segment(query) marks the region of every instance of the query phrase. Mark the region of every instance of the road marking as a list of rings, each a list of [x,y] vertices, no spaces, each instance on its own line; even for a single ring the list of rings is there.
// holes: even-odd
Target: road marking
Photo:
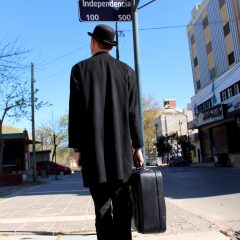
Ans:
[[[0,224],[4,224],[21,223],[33,223],[50,222],[61,222],[78,221],[84,221],[86,220],[86,216],[85,215],[83,216],[63,216],[45,217],[38,217],[20,218],[4,219],[0,219]],[[95,215],[89,215],[87,216],[88,220],[93,220],[95,219]]]
[[[61,190],[63,191],[59,190],[57,190],[53,191],[55,190],[52,190],[48,191],[30,191],[30,192],[28,191],[25,193],[30,194],[42,194],[57,193],[70,193],[85,192],[89,192],[89,190],[63,190],[65,191]]]
[[[75,182],[71,181],[66,181],[62,182],[50,182],[52,186],[53,185],[57,185],[62,184],[60,185],[65,184],[82,184],[82,181]]]

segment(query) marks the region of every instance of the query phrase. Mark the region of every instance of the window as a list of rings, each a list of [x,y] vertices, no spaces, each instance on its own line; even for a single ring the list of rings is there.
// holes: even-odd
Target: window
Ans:
[[[221,100],[222,102],[240,93],[240,81],[238,81],[238,82],[232,85],[225,89],[221,92],[220,93]]]
[[[229,67],[230,66],[235,62],[234,52],[231,52],[228,56]]]
[[[225,0],[219,0],[219,5],[221,9],[224,5],[225,3]]]
[[[216,71],[214,66],[210,71],[210,79],[214,79],[216,76]]]
[[[206,103],[206,108],[210,108],[211,107],[211,103],[212,102],[208,101]]]
[[[194,59],[194,67],[197,67],[198,65],[198,60],[196,56]]]
[[[197,107],[198,111],[198,112],[202,112],[202,105],[200,105]]]
[[[224,26],[223,29],[225,38],[230,32],[230,26],[228,21]]]
[[[197,89],[198,91],[201,87],[201,84],[199,79],[197,82],[196,80]]]
[[[239,93],[239,83],[235,83],[233,86],[233,91],[234,95],[240,94]]]
[[[230,99],[233,95],[233,89],[234,88],[230,87],[227,89],[228,96]]]
[[[213,98],[211,98],[201,104],[197,107],[199,112],[202,112],[212,107],[213,107],[213,102],[214,102]]]
[[[220,93],[221,100],[222,102],[228,99],[227,91],[225,90]]]
[[[192,46],[195,42],[194,35],[192,35],[190,39],[191,41]]]
[[[208,17],[206,16],[203,20],[203,29],[205,29],[208,25]]]
[[[209,42],[206,47],[207,53],[208,54],[212,52],[212,46],[211,42]]]

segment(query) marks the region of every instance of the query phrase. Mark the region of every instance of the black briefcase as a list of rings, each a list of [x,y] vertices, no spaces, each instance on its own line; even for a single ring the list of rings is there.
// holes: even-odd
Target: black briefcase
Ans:
[[[162,174],[161,174],[160,170],[142,169],[138,169],[133,171],[130,182],[131,186],[131,197],[133,206],[133,210],[132,227],[136,229],[140,233],[158,233],[166,231],[166,208],[164,195]]]

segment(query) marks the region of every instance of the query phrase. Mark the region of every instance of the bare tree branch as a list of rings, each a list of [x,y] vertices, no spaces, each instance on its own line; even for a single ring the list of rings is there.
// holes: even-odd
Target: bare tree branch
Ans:
[[[3,155],[3,147],[4,145],[2,139],[2,126],[3,122],[6,117],[13,118],[11,119],[17,121],[23,117],[30,117],[30,107],[32,103],[30,88],[30,80],[23,80],[23,77],[26,72],[30,70],[30,66],[25,61],[26,56],[29,51],[25,50],[21,47],[18,39],[13,42],[3,44],[3,41],[0,41],[0,118],[0,175],[2,171]],[[35,98],[35,109],[39,109],[43,106],[49,105],[48,102],[39,101],[38,98]],[[37,93],[39,89],[35,89],[35,93]]]

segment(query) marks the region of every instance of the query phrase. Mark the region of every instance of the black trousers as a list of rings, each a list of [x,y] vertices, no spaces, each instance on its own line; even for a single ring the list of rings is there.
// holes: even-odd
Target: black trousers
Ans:
[[[95,221],[97,236],[97,240],[132,240],[131,229],[131,224],[132,210],[130,202],[129,193],[129,187],[128,183],[115,182],[113,183],[104,183],[92,186],[89,187],[95,206],[96,223]]]

